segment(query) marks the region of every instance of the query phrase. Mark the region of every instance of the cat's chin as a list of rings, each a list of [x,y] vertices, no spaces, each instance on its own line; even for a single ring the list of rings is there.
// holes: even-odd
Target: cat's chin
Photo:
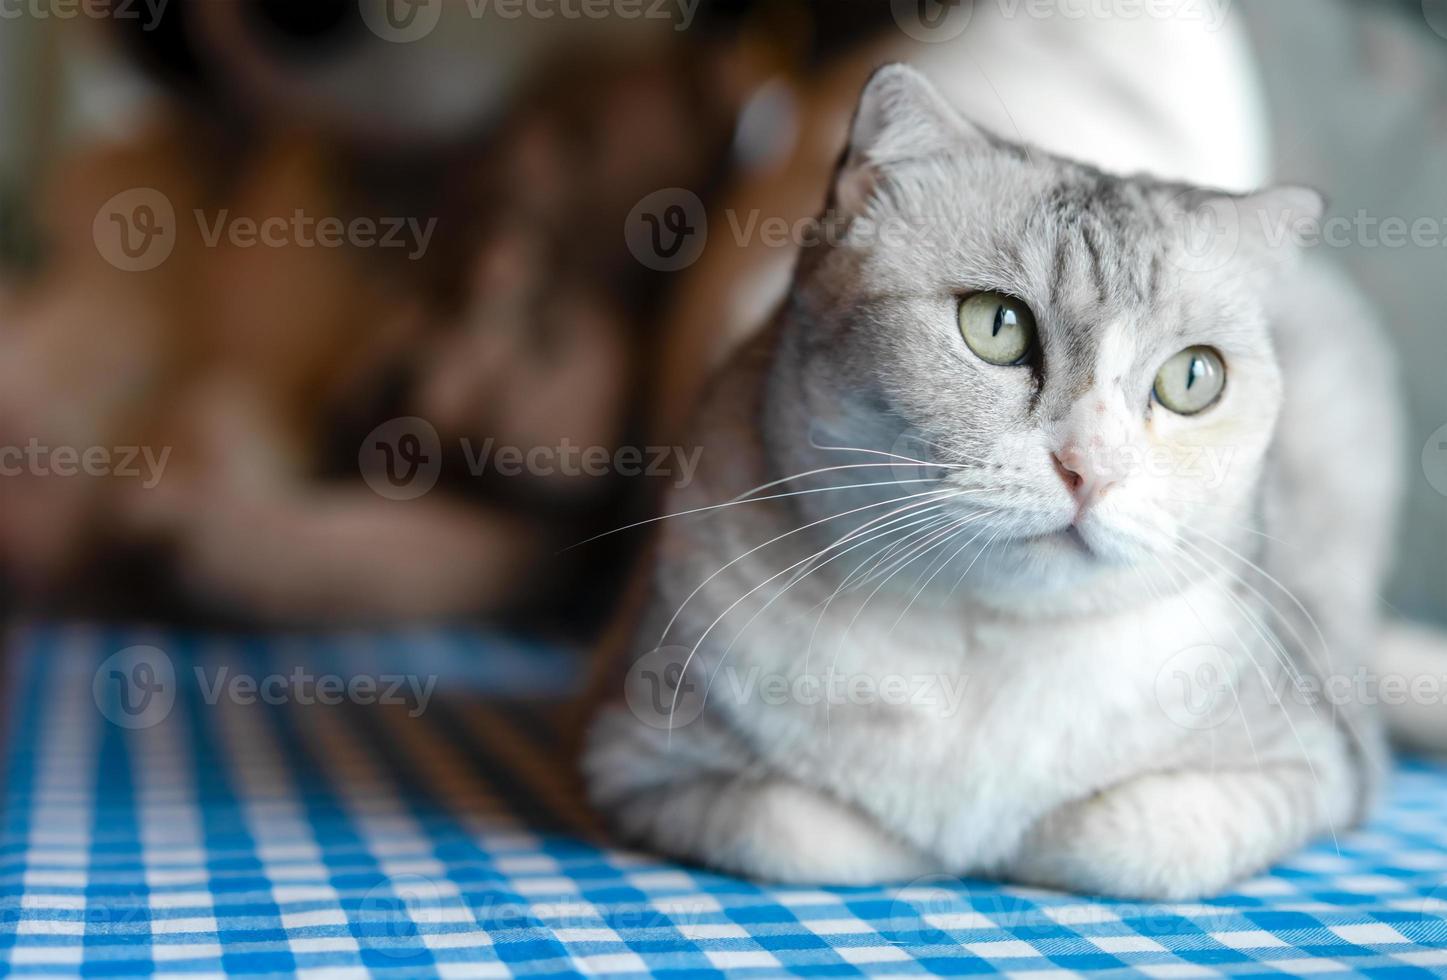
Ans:
[[[986,607],[1014,615],[1028,616],[1081,615],[1119,612],[1140,602],[1141,592],[1138,565],[1105,559],[1074,541],[1068,533],[1060,533],[1013,541],[990,558],[989,574],[967,583],[958,591]]]
[[[1028,535],[1014,540],[1013,544],[1028,551],[1033,559],[1048,561],[1052,559],[1074,566],[1080,563],[1088,565],[1111,566],[1132,565],[1142,558],[1140,548],[1115,531],[1096,522],[1088,522],[1082,524],[1070,523],[1051,531]]]
[[[1009,604],[1047,601],[1053,595],[1072,593],[1082,600],[1098,587],[1107,595],[1115,595],[1121,581],[1137,584],[1137,569],[1149,559],[1141,544],[1098,521],[1088,521],[1083,524],[1066,523],[1052,531],[1029,533],[999,541],[989,562],[991,574],[986,580],[1016,598]]]
[[[1019,545],[1033,547],[1063,549],[1067,551],[1093,557],[1095,553],[1094,549],[1079,526],[1073,524],[1053,531],[1029,536],[1016,540]]]

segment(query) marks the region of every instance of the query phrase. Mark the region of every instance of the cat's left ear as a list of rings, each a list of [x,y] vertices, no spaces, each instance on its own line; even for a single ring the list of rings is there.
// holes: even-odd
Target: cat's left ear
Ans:
[[[1287,184],[1244,195],[1192,189],[1174,196],[1166,214],[1179,230],[1179,260],[1188,271],[1213,272],[1236,266],[1266,285],[1283,271],[1295,265],[1301,246],[1308,243],[1319,229],[1326,202],[1320,193],[1305,187]]]
[[[1281,185],[1234,199],[1243,242],[1268,252],[1290,251],[1309,242],[1319,233],[1327,202],[1323,194],[1309,187],[1297,185]]]
[[[846,214],[860,214],[872,196],[882,174],[894,165],[938,155],[970,142],[986,143],[983,133],[959,114],[924,75],[907,65],[898,62],[878,69],[866,85],[855,113],[847,145],[835,175],[831,195],[831,205]]]

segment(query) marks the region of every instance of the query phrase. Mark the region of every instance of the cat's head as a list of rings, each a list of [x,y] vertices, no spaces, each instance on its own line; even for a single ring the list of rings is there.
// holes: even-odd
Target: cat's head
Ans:
[[[833,186],[821,243],[804,250],[791,296],[773,390],[769,435],[774,456],[797,470],[851,464],[834,482],[887,481],[886,488],[801,497],[816,518],[863,494],[901,497],[899,505],[860,512],[856,525],[874,517],[945,516],[958,524],[933,524],[939,561],[958,546],[961,561],[981,559],[973,576],[1003,590],[1073,590],[1094,578],[1191,568],[1187,531],[1234,539],[1248,520],[1282,401],[1282,381],[1268,321],[1273,285],[1291,263],[1293,223],[1320,216],[1320,196],[1294,187],[1242,197],[1145,178],[1112,176],[985,133],[963,118],[913,69],[894,64],[875,74],[862,98]],[[946,502],[903,495],[931,493],[937,488],[961,491]]]

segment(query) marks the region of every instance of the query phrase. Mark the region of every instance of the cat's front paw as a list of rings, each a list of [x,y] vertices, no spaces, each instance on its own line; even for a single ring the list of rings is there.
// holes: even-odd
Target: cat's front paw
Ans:
[[[788,780],[709,777],[664,788],[625,801],[614,811],[614,822],[626,837],[665,854],[758,880],[797,885],[861,886],[906,881],[940,869],[931,859],[891,836],[863,814]]]
[[[1141,839],[1138,822],[1110,812],[1111,804],[1093,800],[1064,819],[1052,815],[1050,828],[1038,828],[1026,840],[1010,868],[1009,877],[1030,885],[1133,901],[1187,902],[1219,894],[1234,884],[1240,871],[1218,837],[1194,837],[1188,829],[1157,831],[1148,842]]]
[[[595,724],[584,768],[593,799],[624,838],[658,852],[760,880],[803,885],[869,885],[904,881],[943,870],[937,861],[895,837],[863,812],[816,789],[766,771],[726,734],[703,720],[668,739],[665,734],[636,724],[624,711],[607,709]]]
[[[1217,895],[1301,845],[1309,835],[1323,829],[1314,786],[1304,783],[1296,770],[1225,773],[1179,772],[1142,776],[1056,810],[1041,820],[1026,836],[1007,872],[1010,877],[1030,884],[1132,900],[1189,901]]]

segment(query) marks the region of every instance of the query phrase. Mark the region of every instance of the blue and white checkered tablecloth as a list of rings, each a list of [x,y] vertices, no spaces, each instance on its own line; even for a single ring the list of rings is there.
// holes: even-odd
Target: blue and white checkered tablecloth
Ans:
[[[1418,763],[1402,766],[1387,805],[1367,829],[1316,846],[1225,897],[1191,905],[1136,905],[942,878],[886,889],[780,889],[761,886],[601,845],[576,804],[556,725],[563,694],[582,671],[563,653],[466,632],[216,638],[80,627],[18,630],[10,642],[4,815],[0,838],[0,974],[103,975],[512,976],[1018,975],[1067,976],[1093,972],[1159,977],[1300,975],[1447,976],[1447,770]]]

